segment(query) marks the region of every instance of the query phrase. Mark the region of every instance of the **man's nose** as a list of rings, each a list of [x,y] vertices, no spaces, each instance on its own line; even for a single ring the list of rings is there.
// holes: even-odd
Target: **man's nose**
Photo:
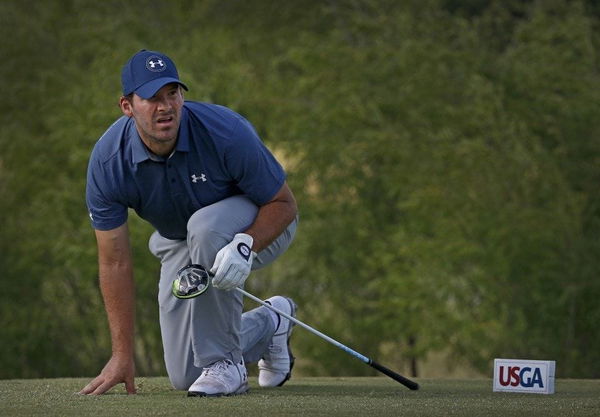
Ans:
[[[158,109],[161,110],[169,110],[172,106],[170,101],[165,97],[158,97],[157,103],[158,105]]]

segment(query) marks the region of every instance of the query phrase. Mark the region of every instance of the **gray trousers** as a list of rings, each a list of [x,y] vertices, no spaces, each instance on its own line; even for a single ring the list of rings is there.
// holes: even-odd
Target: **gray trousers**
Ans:
[[[222,359],[238,361],[243,357],[246,363],[257,362],[266,350],[275,331],[275,326],[268,309],[262,306],[242,314],[242,295],[236,291],[222,291],[211,287],[200,296],[190,299],[178,299],[171,294],[171,286],[178,270],[191,263],[203,265],[209,270],[219,250],[233,239],[234,235],[245,230],[253,223],[259,208],[245,196],[234,196],[198,210],[188,221],[188,234],[186,240],[169,240],[154,232],[149,241],[150,251],[161,260],[161,272],[158,297],[160,313],[160,324],[166,368],[172,385],[177,389],[186,390],[200,375],[203,367]],[[297,218],[287,228],[270,246],[260,252],[253,262],[252,269],[259,269],[271,263],[287,249],[294,237],[297,223]]]

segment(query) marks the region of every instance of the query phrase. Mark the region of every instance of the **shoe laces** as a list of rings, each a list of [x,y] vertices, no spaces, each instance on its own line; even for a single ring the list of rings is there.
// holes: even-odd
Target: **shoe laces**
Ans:
[[[283,350],[283,348],[278,344],[271,344],[268,346],[268,350],[270,354],[278,354],[282,352]]]
[[[203,369],[202,376],[212,377],[221,382],[225,382],[225,374],[229,371],[227,367],[234,365],[233,362],[228,359],[226,359],[217,362],[210,366]]]

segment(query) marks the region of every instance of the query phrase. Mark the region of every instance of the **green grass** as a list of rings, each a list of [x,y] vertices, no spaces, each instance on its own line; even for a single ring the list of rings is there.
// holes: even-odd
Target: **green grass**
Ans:
[[[554,395],[493,393],[491,380],[483,379],[461,380],[417,380],[421,385],[420,391],[411,391],[387,378],[294,378],[282,388],[265,389],[257,387],[255,380],[251,382],[250,394],[225,398],[187,398],[185,392],[172,390],[166,378],[137,378],[138,395],[128,397],[121,386],[102,396],[93,397],[74,394],[87,383],[85,379],[0,380],[0,416],[135,416],[171,415],[176,416],[390,416],[406,415],[411,416],[600,416],[600,380],[557,380]]]

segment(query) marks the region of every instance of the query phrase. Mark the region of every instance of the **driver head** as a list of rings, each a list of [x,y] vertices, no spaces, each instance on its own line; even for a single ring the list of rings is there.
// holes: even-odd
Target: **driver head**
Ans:
[[[192,264],[182,268],[177,272],[177,276],[172,285],[172,292],[175,297],[182,299],[187,299],[196,297],[202,294],[208,289],[210,282],[210,276],[207,270],[203,266],[196,264]]]

